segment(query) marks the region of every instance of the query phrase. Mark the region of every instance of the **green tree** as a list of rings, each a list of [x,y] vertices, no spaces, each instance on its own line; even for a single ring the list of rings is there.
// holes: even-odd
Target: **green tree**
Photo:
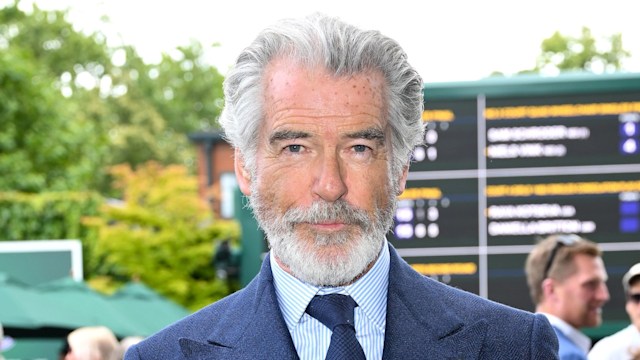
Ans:
[[[224,79],[215,67],[207,64],[204,59],[204,50],[201,44],[197,42],[192,42],[187,46],[178,47],[171,55],[164,54],[159,64],[148,66],[147,71],[137,78],[137,87],[140,92],[146,95],[167,121],[170,128],[177,132],[184,133],[202,130],[208,130],[218,127],[217,122],[223,103],[222,83]]]
[[[73,31],[61,12],[44,12],[35,7],[31,16],[21,12],[15,3],[0,10],[0,114],[0,190],[10,190],[28,192],[92,189],[99,178],[105,151],[104,134],[101,124],[94,121],[84,113],[84,109],[92,108],[91,103],[98,103],[95,95],[87,97],[91,91],[78,86],[71,73],[78,75],[84,73],[91,78],[95,78],[83,69],[95,69],[98,61],[105,61],[107,53],[99,51],[101,45],[92,36],[88,37]],[[83,54],[73,58],[74,53]],[[70,79],[65,85],[64,78]],[[70,97],[75,92],[79,95]]]
[[[165,164],[177,163],[184,164],[194,164],[195,152],[186,135],[191,132],[210,130],[217,127],[217,122],[222,106],[222,78],[216,68],[204,63],[204,54],[201,44],[191,42],[190,46],[177,48],[173,56],[164,54],[159,64],[146,64],[130,46],[116,50],[117,56],[125,59],[122,65],[111,73],[114,90],[107,101],[112,111],[112,117],[110,135],[114,147],[110,164],[127,163],[135,165],[151,160],[155,160]]]
[[[548,38],[543,40],[541,44],[541,54],[539,55],[533,72],[541,72],[548,69],[556,69],[561,71],[580,70],[592,72],[610,72],[622,70],[623,62],[624,59],[630,57],[630,52],[623,49],[622,36],[620,33],[614,34],[606,38],[606,43],[604,46],[596,41],[589,28],[583,26],[580,37],[575,37],[569,36],[556,32]]]
[[[100,132],[95,130],[95,124],[83,117],[79,117],[72,111],[74,104],[51,85],[53,79],[49,73],[41,68],[30,53],[13,47],[0,52],[0,129],[0,190],[10,190],[28,192],[37,192],[47,190],[82,190],[90,188],[96,175],[99,171],[99,159],[102,153],[100,146]]]
[[[595,73],[610,72],[623,70],[624,60],[630,57],[631,53],[624,49],[621,34],[617,33],[607,37],[599,44],[588,27],[583,27],[580,37],[564,35],[557,31],[548,38],[543,40],[540,47],[541,51],[536,60],[536,66],[531,69],[522,70],[517,74],[535,74],[547,72],[585,71]],[[489,76],[505,76],[501,71],[494,71]]]
[[[175,50],[171,56],[165,54],[159,64],[146,64],[132,47],[109,48],[101,33],[86,34],[75,30],[67,20],[67,11],[44,11],[35,6],[27,13],[20,10],[17,2],[0,9],[0,46],[4,51],[3,69],[5,82],[17,82],[15,75],[20,71],[22,84],[11,85],[29,87],[29,91],[7,91],[11,88],[5,85],[0,93],[0,122],[8,131],[3,133],[0,148],[4,173],[12,174],[0,186],[0,190],[37,191],[66,188],[80,189],[92,188],[113,196],[104,169],[111,165],[126,163],[135,166],[153,160],[166,164],[187,164],[192,171],[195,166],[195,147],[188,142],[187,133],[215,128],[222,106],[222,77],[215,67],[205,64],[203,46],[195,42]],[[26,142],[19,139],[45,134],[40,140]],[[49,179],[42,179],[42,174],[60,179],[54,186]],[[29,170],[36,167],[42,171],[32,177]],[[47,131],[33,132],[40,127],[45,127]],[[17,110],[15,104],[22,104],[23,110]],[[31,148],[43,144],[48,146]],[[35,100],[45,98],[46,102]]]
[[[110,146],[107,164],[112,165],[125,163],[135,167],[148,161],[153,160],[166,164],[186,163],[186,159],[191,157],[194,151],[187,142],[186,134],[172,131],[163,117],[148,99],[131,91],[131,93],[105,99],[108,109],[107,117],[109,126],[108,134]]]
[[[232,284],[217,278],[210,262],[217,241],[236,241],[239,231],[235,223],[210,219],[210,212],[199,200],[196,181],[183,165],[163,166],[158,164],[193,164],[194,146],[188,143],[186,133],[215,127],[222,103],[222,75],[203,61],[203,49],[197,42],[180,48],[171,56],[165,55],[159,64],[146,64],[131,47],[109,48],[101,34],[87,34],[76,31],[66,19],[66,11],[43,11],[35,6],[29,11],[20,11],[17,1],[0,9],[0,193],[3,201],[0,222],[10,227],[4,232],[13,239],[32,238],[59,233],[61,229],[79,229],[86,255],[86,276],[96,286],[107,290],[120,282],[137,277],[179,302],[195,309],[227,294]],[[70,212],[73,202],[64,200],[74,191],[99,188],[104,195],[113,195],[119,191],[124,199],[123,206],[104,205],[100,214],[87,218],[81,227],[78,215],[91,215],[89,210]],[[106,171],[114,164],[124,164],[113,168],[111,175],[118,185],[112,187]],[[104,199],[93,192],[78,192],[91,195],[92,205]],[[27,197],[23,192],[43,193]],[[30,221],[13,221],[23,216]]]
[[[169,297],[193,310],[197,309],[228,294],[230,290],[228,282],[216,278],[211,261],[217,243],[226,240],[237,243],[240,229],[235,222],[211,219],[210,212],[198,196],[196,177],[188,175],[185,166],[173,165],[165,167],[150,161],[134,170],[127,165],[116,166],[112,170],[116,184],[125,194],[123,203],[109,204],[102,207],[100,217],[90,219],[87,223],[96,227],[98,236],[95,251],[96,256],[90,281],[95,286],[107,290],[136,277]]]
[[[111,65],[109,53],[105,37],[99,33],[86,34],[75,30],[68,20],[66,11],[49,11],[41,10],[34,4],[29,14],[18,9],[19,0],[0,10],[0,42],[12,47],[18,47],[30,53],[33,58],[37,60],[38,64],[60,79],[58,85],[66,87],[70,90],[91,85],[96,85],[102,76],[109,71]]]

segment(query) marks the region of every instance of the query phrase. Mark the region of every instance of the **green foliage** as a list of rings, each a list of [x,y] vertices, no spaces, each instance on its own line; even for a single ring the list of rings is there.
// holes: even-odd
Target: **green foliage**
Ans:
[[[188,46],[179,47],[170,55],[164,54],[160,63],[149,65],[144,64],[131,48],[127,48],[127,67],[136,75],[126,77],[123,82],[133,92],[146,98],[163,117],[174,131],[182,133],[211,129],[217,127],[217,119],[221,113],[223,96],[222,87],[223,78],[216,68],[204,63],[204,50],[198,42],[193,42]]]
[[[99,216],[86,223],[96,227],[98,235],[96,250],[98,265],[94,271],[95,283],[105,287],[114,287],[133,278],[138,278],[158,291],[189,308],[195,310],[228,294],[230,290],[228,283],[216,278],[211,262],[216,243],[225,240],[238,241],[239,228],[235,222],[216,220],[211,219],[210,211],[197,195],[197,178],[188,175],[185,167],[177,165],[163,167],[156,163],[150,162],[138,167],[135,171],[126,165],[116,166],[111,171],[117,185],[125,194],[123,203],[104,205]]]
[[[216,69],[203,61],[203,48],[196,42],[180,48],[157,64],[146,64],[131,47],[109,48],[102,34],[86,34],[75,30],[67,20],[65,11],[43,11],[35,6],[29,11],[21,11],[17,1],[0,9],[0,240],[55,239],[78,238],[83,243],[85,275],[94,286],[107,291],[132,278],[139,278],[162,293],[194,310],[228,294],[233,284],[216,278],[211,261],[216,243],[224,240],[237,241],[239,229],[235,223],[210,219],[211,212],[199,199],[196,179],[190,176],[185,166],[162,167],[158,164],[194,164],[195,147],[188,142],[187,133],[214,128],[222,107],[222,77]],[[122,191],[124,203],[104,203],[104,198],[92,192],[67,192],[96,190],[110,196]],[[107,171],[113,164],[127,164],[114,167],[110,175]],[[115,179],[117,186],[112,188],[109,176]]]
[[[33,58],[38,60],[40,66],[59,77],[64,73],[69,74],[75,80],[81,72],[91,74],[96,80],[109,70],[110,62],[106,40],[101,34],[94,34],[86,35],[75,30],[66,18],[66,11],[43,11],[34,4],[29,14],[19,11],[18,0],[15,4],[8,6],[0,11],[0,38],[11,47],[19,47],[29,52]],[[76,85],[74,81],[68,81],[70,86],[75,87]]]
[[[51,192],[35,194],[12,192],[0,192],[0,240],[35,240],[78,239],[83,242],[83,260],[85,269],[89,266],[93,253],[93,229],[83,225],[83,218],[97,215],[99,206],[103,201],[102,197],[92,192]]]
[[[0,134],[0,190],[30,191],[28,192],[93,189],[113,196],[105,170],[112,165],[126,163],[134,167],[151,160],[166,164],[183,164],[195,167],[195,147],[188,142],[187,133],[214,128],[222,106],[222,77],[216,69],[203,61],[204,51],[200,44],[194,43],[178,48],[172,56],[165,55],[159,64],[146,64],[131,47],[111,48],[107,44],[102,33],[86,34],[76,30],[67,20],[67,11],[43,11],[34,5],[30,11],[21,11],[17,1],[0,9],[0,128],[4,130]]]
[[[59,73],[64,62],[60,59],[66,58],[66,66],[73,68],[83,68],[72,60],[70,51],[85,53],[80,43],[92,44],[91,40],[78,35],[70,36],[70,25],[66,24],[58,13],[48,16],[36,9],[30,18],[13,6],[0,10],[0,42],[9,45],[0,52],[0,148],[0,191],[38,192],[42,191],[85,190],[94,188],[100,177],[100,170],[104,152],[104,139],[100,126],[78,110],[83,108],[76,100],[63,96],[60,90]],[[43,45],[55,38],[45,35],[57,29],[70,44],[51,49]],[[50,31],[42,30],[42,22],[51,27]],[[60,52],[66,50],[66,55]]]
[[[95,130],[94,124],[81,118],[74,120],[74,114],[69,111],[73,106],[58,91],[49,86],[50,78],[38,71],[38,67],[27,54],[11,50],[0,53],[0,141],[0,191],[10,191],[35,192],[47,190],[83,190],[90,189],[99,172],[99,162],[102,155],[99,137]]]
[[[622,70],[622,61],[630,56],[629,52],[623,49],[622,40],[622,35],[618,33],[607,38],[608,46],[605,48],[599,47],[589,28],[583,27],[580,37],[574,37],[563,35],[556,31],[551,37],[544,39],[541,45],[541,53],[538,58],[536,68],[532,71],[539,72],[549,68],[554,68],[561,71],[574,70],[583,70],[593,72],[608,72]]]
[[[106,99],[109,112],[107,116],[111,119],[109,132],[110,148],[107,164],[119,164],[126,163],[135,167],[148,161],[153,160],[166,164],[184,163],[186,159],[191,157],[193,153],[192,147],[188,144],[186,135],[173,132],[169,129],[165,120],[151,104],[143,98],[136,98],[130,95]]]
[[[195,153],[194,148],[188,141],[186,134],[192,132],[215,128],[222,106],[222,77],[215,68],[203,62],[203,48],[197,43],[193,43],[188,47],[179,47],[173,57],[165,54],[159,64],[145,64],[132,48],[128,47],[117,50],[117,56],[125,59],[124,65],[111,74],[114,92],[106,101],[112,112],[110,122],[112,126],[109,133],[112,145],[110,164],[128,163],[135,166],[150,160],[158,161],[164,164],[194,164]]]
[[[86,216],[95,216],[102,199],[97,193],[63,192],[53,192],[37,194],[10,192],[0,192],[0,240],[26,240],[49,239],[77,239],[86,238],[90,230],[81,224],[82,218]]]
[[[86,276],[94,286],[108,290],[136,276],[180,303],[195,309],[228,294],[231,283],[216,279],[211,260],[215,246],[221,240],[237,241],[239,229],[234,222],[212,221],[211,212],[199,199],[196,179],[189,176],[186,166],[163,167],[158,164],[194,164],[195,147],[187,141],[187,133],[214,128],[222,107],[222,77],[216,69],[203,61],[203,49],[197,42],[178,49],[170,56],[166,54],[158,64],[146,64],[131,47],[110,48],[101,33],[87,34],[78,31],[66,20],[66,11],[42,11],[34,5],[30,11],[22,11],[16,2],[0,8],[0,192],[0,227],[0,240],[79,238],[83,242]],[[97,210],[105,199],[93,193],[60,192],[70,190],[97,190],[106,195],[122,192],[125,200],[122,206],[111,202]],[[115,167],[110,175],[107,171],[113,164],[127,164]],[[109,176],[116,180],[118,186],[112,188]]]

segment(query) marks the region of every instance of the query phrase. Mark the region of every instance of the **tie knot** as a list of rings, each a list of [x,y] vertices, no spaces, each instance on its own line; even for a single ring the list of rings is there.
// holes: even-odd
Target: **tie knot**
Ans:
[[[307,313],[318,320],[333,331],[336,326],[341,325],[347,325],[354,326],[354,309],[357,305],[355,301],[348,295],[330,294],[331,295],[315,296],[310,302],[306,310]]]

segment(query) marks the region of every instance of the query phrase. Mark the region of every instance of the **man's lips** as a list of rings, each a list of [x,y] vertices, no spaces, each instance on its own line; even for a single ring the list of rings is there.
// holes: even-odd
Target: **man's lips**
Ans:
[[[348,225],[344,223],[335,221],[337,222],[332,222],[310,223],[306,223],[306,225],[313,229],[321,231],[335,231],[344,229],[344,228]]]

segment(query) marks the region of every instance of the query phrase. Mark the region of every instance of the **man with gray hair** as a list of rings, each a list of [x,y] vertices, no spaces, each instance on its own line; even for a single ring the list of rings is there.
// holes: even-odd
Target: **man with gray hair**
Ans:
[[[300,20],[285,20],[263,31],[239,56],[224,85],[226,104],[220,123],[235,151],[235,171],[241,191],[248,196],[256,217],[267,236],[271,248],[257,277],[245,288],[172,325],[129,349],[126,359],[453,359],[557,359],[557,341],[546,318],[501,305],[422,276],[401,259],[385,237],[393,222],[397,196],[404,190],[412,151],[424,137],[422,79],[410,65],[402,48],[393,40],[375,31],[364,31],[331,17],[315,14]]]

